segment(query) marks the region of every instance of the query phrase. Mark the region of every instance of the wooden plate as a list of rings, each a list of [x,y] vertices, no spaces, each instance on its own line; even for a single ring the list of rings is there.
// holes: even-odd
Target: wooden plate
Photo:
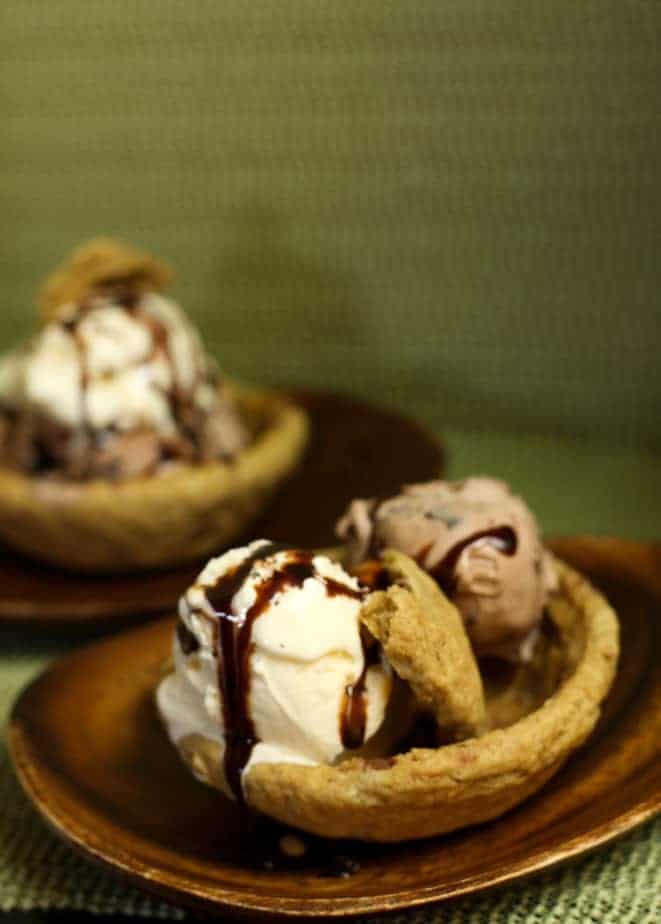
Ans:
[[[333,544],[333,524],[351,499],[357,496],[386,496],[398,490],[403,482],[425,480],[442,474],[443,455],[437,441],[411,420],[361,401],[328,393],[293,392],[291,396],[306,408],[311,418],[311,440],[302,465],[271,505],[265,516],[250,531],[250,538],[260,536],[304,546],[321,547]],[[3,547],[0,551],[0,622],[42,622],[50,626],[128,621],[134,616],[168,613],[201,568],[201,562],[175,571],[116,576],[75,575],[29,560]]]
[[[601,845],[652,816],[661,806],[661,645],[661,548],[609,540],[581,538],[556,543],[554,547],[604,589],[620,614],[622,633],[621,666],[602,718],[589,742],[538,795],[497,821],[441,838],[401,845],[362,847],[328,842],[325,851],[312,840],[307,857],[275,869],[264,868],[274,833],[255,824],[248,814],[192,779],[183,767],[159,726],[152,703],[153,690],[170,645],[172,620],[159,621],[82,649],[55,664],[23,693],[14,709],[9,736],[11,753],[23,787],[51,826],[76,848],[148,890],[183,905],[216,913],[261,913],[267,916],[346,916],[399,909],[466,894],[520,877]]]

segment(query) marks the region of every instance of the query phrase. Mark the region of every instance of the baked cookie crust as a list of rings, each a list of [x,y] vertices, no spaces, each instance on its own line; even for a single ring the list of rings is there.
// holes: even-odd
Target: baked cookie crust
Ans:
[[[434,717],[439,728],[453,739],[469,738],[485,730],[486,714],[481,677],[459,612],[441,591],[435,581],[406,555],[394,550],[385,550],[381,557],[394,583],[389,589],[370,594],[361,610],[360,619],[370,632],[381,644],[384,654],[398,676],[411,686],[418,708]]]
[[[243,783],[249,805],[287,824],[327,837],[393,842],[436,835],[498,817],[539,789],[586,739],[599,718],[600,708],[615,675],[618,653],[618,623],[613,609],[583,576],[555,558],[559,589],[548,610],[557,632],[562,661],[560,685],[537,709],[505,728],[497,728],[479,737],[436,748],[418,748],[379,762],[355,758],[334,766],[302,766],[286,764],[259,764],[250,769]]]

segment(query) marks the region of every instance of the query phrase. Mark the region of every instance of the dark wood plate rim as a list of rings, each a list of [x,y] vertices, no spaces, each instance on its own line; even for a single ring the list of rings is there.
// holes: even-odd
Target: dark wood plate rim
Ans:
[[[246,899],[246,893],[225,888],[201,887],[198,880],[168,871],[169,882],[161,884],[155,876],[163,877],[163,870],[143,863],[140,859],[121,849],[109,851],[94,841],[93,833],[83,828],[79,829],[70,817],[63,818],[57,811],[49,808],[40,800],[38,785],[31,774],[19,734],[12,728],[9,737],[9,745],[17,775],[25,791],[51,829],[79,853],[100,866],[120,875],[135,886],[171,903],[190,908],[214,906],[215,911],[231,913],[244,912],[259,913],[267,917],[334,917],[347,918],[410,909],[480,893],[520,880],[592,852],[626,834],[661,813],[661,795],[595,828],[587,835],[578,835],[561,850],[544,851],[531,855],[528,861],[515,864],[500,876],[492,876],[488,882],[475,883],[473,876],[460,880],[450,886],[433,886],[426,888],[383,893],[377,896],[353,897],[336,897],[332,899],[296,899],[268,896],[266,902],[255,894]]]
[[[109,643],[101,641],[69,655],[54,664],[24,690],[14,707],[8,737],[9,750],[19,779],[28,796],[54,831],[82,854],[121,875],[137,886],[175,903],[190,907],[228,913],[259,913],[267,917],[349,917],[387,912],[417,907],[484,891],[542,871],[594,850],[629,832],[661,811],[661,790],[655,790],[622,810],[610,805],[608,817],[601,822],[578,832],[561,846],[546,847],[542,844],[535,845],[528,855],[517,858],[499,873],[490,872],[487,878],[480,878],[479,871],[458,880],[411,889],[393,890],[374,895],[315,898],[260,894],[247,888],[242,890],[210,883],[203,875],[194,878],[167,865],[151,865],[127,848],[115,846],[96,836],[87,824],[68,813],[56,791],[42,792],[42,786],[50,783],[57,771],[33,762],[29,738],[15,717],[22,701],[53,670],[66,671],[70,661],[84,656],[88,649]],[[507,815],[490,824],[507,826]],[[603,540],[606,548],[614,540]]]

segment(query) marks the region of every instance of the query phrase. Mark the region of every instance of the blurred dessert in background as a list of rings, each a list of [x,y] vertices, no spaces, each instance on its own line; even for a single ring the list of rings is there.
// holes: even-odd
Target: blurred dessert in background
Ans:
[[[204,350],[199,334],[177,304],[161,293],[171,274],[149,256],[117,242],[100,238],[82,246],[46,281],[40,300],[41,326],[28,344],[7,354],[0,363],[0,537],[20,551],[71,570],[122,571],[184,564],[218,550],[240,534],[262,510],[280,483],[292,472],[304,452],[308,430],[306,412],[275,392],[238,385],[220,376],[217,365]]]
[[[157,291],[168,279],[167,271],[150,258],[114,242],[101,240],[83,246],[72,255],[67,268],[54,273],[42,293],[43,326],[27,346],[9,354],[0,361],[0,464],[31,473],[58,475],[68,479],[108,478],[119,479],[152,473],[161,465],[231,459],[250,441],[250,433],[227,390],[221,388],[217,366],[204,350],[198,333],[175,302]]]

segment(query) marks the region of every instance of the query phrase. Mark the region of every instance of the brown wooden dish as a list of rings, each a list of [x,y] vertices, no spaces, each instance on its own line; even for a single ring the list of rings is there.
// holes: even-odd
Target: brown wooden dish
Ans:
[[[402,483],[428,479],[442,474],[443,454],[436,440],[419,426],[400,415],[348,397],[320,392],[293,392],[292,397],[308,411],[311,427],[309,447],[300,467],[271,504],[265,516],[251,529],[251,537],[262,536],[296,545],[320,547],[335,543],[332,526],[353,496],[385,496],[398,490]],[[135,617],[166,613],[174,608],[179,597],[203,565],[198,563],[176,570],[124,575],[71,574],[30,560],[3,546],[0,550],[0,623],[26,622],[65,626],[75,624],[117,624]]]
[[[213,913],[249,913],[270,916],[348,916],[407,908],[473,892],[537,871],[601,845],[654,815],[661,807],[661,547],[586,537],[552,542],[554,551],[585,574],[605,593],[620,615],[622,660],[597,729],[586,743],[538,794],[498,820],[442,837],[396,845],[361,845],[303,837],[309,847],[302,858],[278,856],[277,843],[284,830],[255,819],[188,775],[156,719],[152,695],[170,647],[172,620],[159,621],[82,649],[55,664],[24,692],[15,706],[9,736],[11,753],[23,787],[51,826],[74,847],[140,886],[180,904]]]

